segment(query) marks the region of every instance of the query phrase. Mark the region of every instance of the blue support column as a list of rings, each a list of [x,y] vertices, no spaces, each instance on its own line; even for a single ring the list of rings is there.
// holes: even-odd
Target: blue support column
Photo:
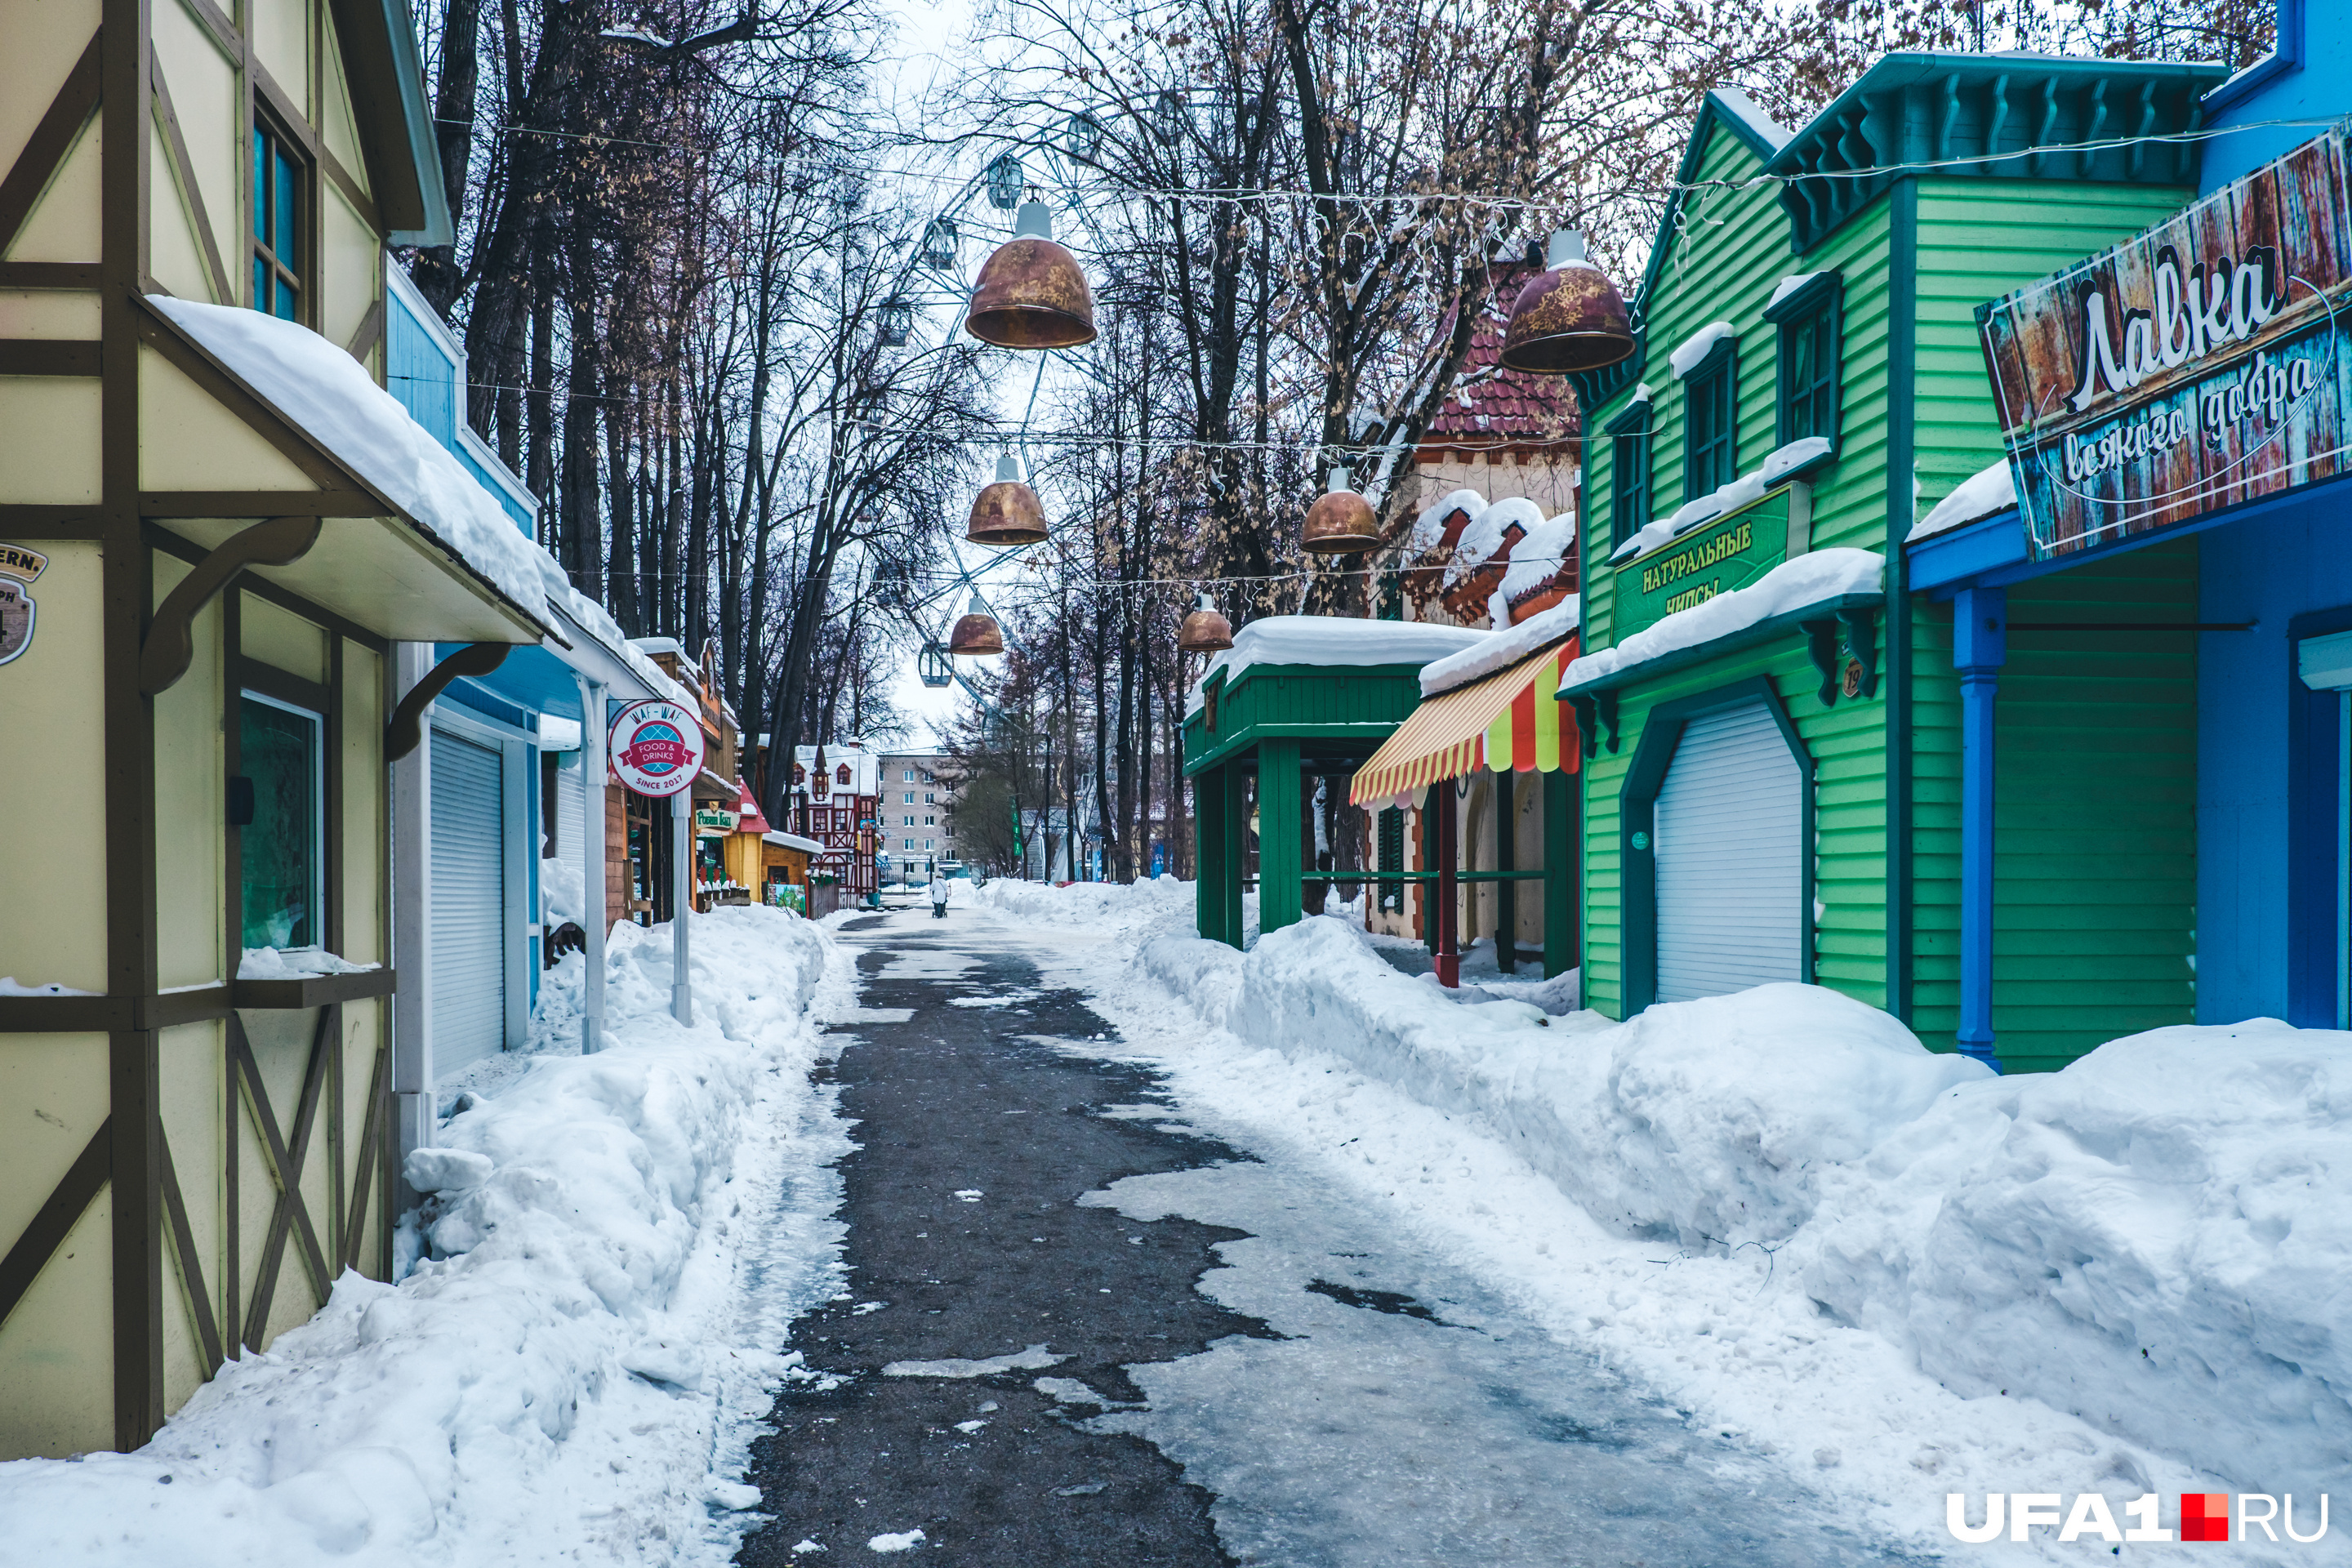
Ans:
[[[1955,597],[1953,661],[1960,675],[1962,710],[1961,913],[1958,1048],[1999,1072],[1992,1026],[1995,866],[1995,725],[1999,672],[2006,659],[2006,610],[2004,588],[1972,587],[1960,590]]]

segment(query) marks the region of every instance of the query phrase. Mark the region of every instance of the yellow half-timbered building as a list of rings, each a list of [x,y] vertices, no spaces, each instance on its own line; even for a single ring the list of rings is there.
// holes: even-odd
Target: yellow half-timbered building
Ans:
[[[449,224],[405,0],[0,0],[0,1458],[139,1446],[220,1366],[311,1315],[342,1270],[388,1274],[394,1138],[392,768],[435,690],[499,656],[473,647],[434,667],[431,644],[536,644],[548,613],[513,554],[528,539],[490,540],[428,455],[404,448],[380,400],[386,242],[444,241]]]

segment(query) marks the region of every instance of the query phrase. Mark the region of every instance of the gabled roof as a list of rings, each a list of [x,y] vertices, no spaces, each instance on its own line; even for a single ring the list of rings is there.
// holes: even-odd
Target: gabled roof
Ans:
[[[425,247],[452,244],[455,236],[434,129],[433,110],[425,92],[416,32],[406,0],[329,0],[346,79],[363,148],[372,193],[392,243]]]

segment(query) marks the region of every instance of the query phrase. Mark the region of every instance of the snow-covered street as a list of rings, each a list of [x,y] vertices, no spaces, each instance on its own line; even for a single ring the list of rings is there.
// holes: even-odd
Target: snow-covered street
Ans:
[[[849,1291],[796,1330],[795,1345],[839,1386],[790,1384],[751,1472],[777,1521],[747,1541],[742,1561],[767,1564],[910,1538],[955,1563],[1547,1564],[1588,1560],[1597,1541],[1648,1563],[1833,1563],[1895,1561],[1733,1433],[1714,1431],[1556,1337],[1507,1295],[1399,1229],[1306,1149],[1253,1136],[1122,1057],[1077,973],[1097,942],[1085,934],[908,913],[849,922],[844,938],[862,949],[866,1010],[836,1069],[862,1150],[845,1160]]]

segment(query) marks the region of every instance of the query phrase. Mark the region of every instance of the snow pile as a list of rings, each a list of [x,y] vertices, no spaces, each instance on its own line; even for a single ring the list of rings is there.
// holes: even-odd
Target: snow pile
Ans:
[[[243,948],[236,978],[243,980],[299,979],[321,975],[368,973],[380,968],[380,964],[352,963],[315,944],[293,948]]]
[[[1827,275],[1822,270],[1789,274],[1775,288],[1765,307],[1768,311],[1816,279]]]
[[[1484,641],[1423,667],[1420,679],[1420,689],[1424,699],[1450,690],[1502,669],[1578,631],[1580,597],[1573,595],[1517,625],[1490,634]]]
[[[1415,554],[1435,548],[1442,542],[1444,520],[1455,510],[1462,510],[1469,521],[1475,521],[1487,504],[1485,496],[1478,490],[1465,488],[1450,492],[1421,511],[1417,516],[1409,536],[1410,547]]]
[[[1320,667],[1357,667],[1404,663],[1421,665],[1471,646],[1487,635],[1486,631],[1427,624],[1324,616],[1276,616],[1252,620],[1235,633],[1234,647],[1214,654],[1189,698],[1188,712],[1200,707],[1208,679],[1223,669],[1228,688],[1248,669],[1258,663]]]
[[[1851,594],[1877,593],[1883,589],[1884,558],[1874,552],[1849,548],[1833,548],[1812,552],[1780,563],[1754,583],[1665,616],[1610,648],[1585,653],[1567,666],[1559,689],[1563,696],[1590,687],[1663,656],[1717,640],[1777,616]]]
[[[1534,526],[1514,550],[1510,563],[1497,589],[1506,603],[1513,596],[1539,588],[1553,577],[1576,547],[1576,516],[1572,509]]]
[[[1737,330],[1729,321],[1717,321],[1702,327],[1669,353],[1669,363],[1672,374],[1677,381],[1686,376],[1703,362],[1720,341],[1737,338]]]
[[[818,1047],[807,1016],[820,981],[848,994],[832,942],[811,923],[761,908],[725,908],[693,921],[698,1026],[670,1019],[670,931],[617,927],[609,956],[607,1050],[590,1058],[550,1054],[442,1128],[441,1145],[414,1154],[404,1173],[435,1196],[401,1227],[402,1251],[429,1250],[396,1287],[346,1272],[317,1317],[220,1372],[136,1455],[0,1465],[0,1510],[15,1554],[51,1565],[164,1562],[184,1568],[253,1564],[623,1562],[725,1559],[742,1526],[743,1419],[761,1414],[799,1358],[772,1353],[786,1313],[836,1288],[824,1268],[751,1252],[788,1177],[847,1148],[805,1072]],[[738,1269],[769,1268],[775,1295],[798,1300],[747,1326]]]
[[[1829,453],[1832,446],[1824,437],[1810,437],[1776,447],[1757,470],[1738,477],[1714,490],[1683,504],[1666,518],[1651,522],[1634,532],[1608,557],[1612,565],[1622,563],[1724,515],[1759,500],[1797,469]]]
[[[1444,568],[1442,580],[1449,590],[1463,577],[1489,562],[1505,546],[1507,531],[1516,524],[1525,538],[1545,522],[1540,506],[1527,498],[1515,497],[1495,500],[1472,515]]]
[[[1914,525],[1906,536],[1906,543],[1914,542],[2018,506],[2012,470],[2006,458],[1964,480]]]
[[[1165,875],[1131,883],[1080,882],[1061,886],[999,877],[958,900],[1036,923],[1074,926],[1106,931],[1126,931],[1173,921],[1191,926],[1195,915],[1196,883]]]
[[[551,927],[566,922],[583,922],[586,901],[583,869],[575,856],[541,858],[540,881],[542,905],[542,922]]]
[[[1998,1079],[1963,1058],[1929,1052],[1892,1016],[1823,988],[1786,984],[1651,1009],[1622,1025],[1588,1014],[1548,1018],[1524,1000],[1464,1001],[1394,971],[1344,921],[1312,919],[1263,938],[1247,954],[1178,934],[1145,939],[1133,969],[1249,1046],[1364,1075],[1491,1135],[1611,1230],[1722,1258],[1759,1248],[1771,1263],[1756,1312],[1816,1311],[1870,1331],[1962,1398],[2026,1397],[2247,1487],[2341,1491],[2352,1486],[2352,1163],[2343,1128],[2352,1116],[2352,1035],[2256,1023],[2159,1030],[2112,1042],[2060,1072]]]
[[[525,612],[544,621],[549,612],[541,561],[553,562],[514,525],[495,499],[348,353],[303,326],[250,310],[205,304],[157,295],[146,301],[197,340],[284,416],[300,426]]]
[[[1968,1397],[2017,1390],[2251,1486],[2340,1490],[2352,1482],[2352,1036],[2260,1019],[2234,1026],[2164,1028],[2110,1042],[2059,1072],[1982,1082],[1945,1100],[1824,1182],[1824,1198],[1801,1267],[1809,1292],[1851,1320],[1895,1340],[1926,1371]]]

